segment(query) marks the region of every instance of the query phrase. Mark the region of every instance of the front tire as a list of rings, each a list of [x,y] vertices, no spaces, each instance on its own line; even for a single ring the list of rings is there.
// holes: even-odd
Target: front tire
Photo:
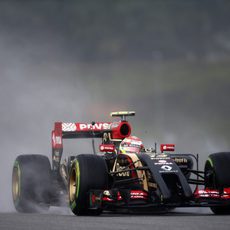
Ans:
[[[12,191],[13,201],[15,208],[18,212],[23,212],[27,213],[34,212],[40,212],[46,210],[48,210],[49,206],[50,191],[51,185],[51,168],[49,160],[46,156],[40,155],[21,155],[16,158],[14,163],[12,177]]]
[[[104,159],[98,156],[89,154],[78,155],[74,161],[71,166],[69,180],[69,199],[70,207],[72,211],[75,215],[97,215],[101,213],[102,209],[93,209],[93,210],[89,208],[89,190],[94,189],[99,190],[103,190],[107,189],[108,185],[108,175],[106,163]]]
[[[217,153],[211,154],[206,162],[205,167],[205,188],[219,190],[217,191],[223,192],[224,188],[230,187],[230,152],[219,152],[221,153]],[[230,213],[230,207],[229,205],[227,206],[216,206],[210,207],[210,208],[214,214],[219,215],[229,215]]]

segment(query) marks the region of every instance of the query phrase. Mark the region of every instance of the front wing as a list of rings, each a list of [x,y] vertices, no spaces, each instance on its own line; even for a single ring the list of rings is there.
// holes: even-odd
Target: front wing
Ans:
[[[230,205],[230,188],[225,188],[221,193],[217,190],[203,189],[196,189],[193,194],[192,198],[185,200],[165,200],[157,198],[154,194],[150,194],[143,190],[108,190],[103,191],[99,190],[91,190],[89,193],[89,203],[91,209],[95,209],[100,208],[104,210],[129,209],[144,209],[159,210],[159,208],[163,208],[167,209],[179,207],[201,207],[226,206]]]

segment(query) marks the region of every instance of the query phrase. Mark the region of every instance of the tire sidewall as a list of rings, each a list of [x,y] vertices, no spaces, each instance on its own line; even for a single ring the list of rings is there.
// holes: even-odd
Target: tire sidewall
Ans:
[[[205,187],[209,187],[217,189],[222,189],[226,187],[230,187],[230,153],[228,152],[219,152],[221,153],[217,153],[211,154],[206,162],[205,167],[205,179],[206,177],[205,183]],[[207,185],[207,176],[208,170],[213,173],[213,185],[210,186],[210,184]]]
[[[46,156],[40,155],[19,155],[14,162],[12,180],[12,194],[13,192],[13,184],[14,170],[17,170],[18,174],[18,188],[19,190],[18,195],[15,199],[13,194],[13,202],[15,207],[18,212],[39,212],[45,210],[47,210],[49,206],[48,202],[51,194],[51,168],[49,160]]]
[[[89,154],[83,154],[77,156],[72,165],[70,171],[70,176],[75,170],[76,176],[76,191],[75,196],[73,202],[69,198],[70,203],[70,207],[74,214],[79,215],[86,215],[92,213],[89,209],[89,191],[95,189],[105,190],[108,185],[108,178],[107,167],[104,159],[98,156]]]

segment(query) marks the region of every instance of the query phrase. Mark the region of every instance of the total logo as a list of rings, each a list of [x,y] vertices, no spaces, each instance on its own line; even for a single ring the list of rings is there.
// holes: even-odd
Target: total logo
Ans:
[[[161,169],[163,169],[165,171],[171,171],[172,169],[172,167],[168,165],[163,165],[162,167],[161,165]]]

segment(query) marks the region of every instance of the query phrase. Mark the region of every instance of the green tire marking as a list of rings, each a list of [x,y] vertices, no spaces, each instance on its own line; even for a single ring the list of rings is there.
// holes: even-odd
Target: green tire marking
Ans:
[[[79,163],[76,159],[75,164],[75,170],[76,182],[75,180],[76,184],[75,199],[73,202],[70,202],[70,206],[71,210],[74,210],[75,209],[77,205],[76,203],[76,199],[77,199],[79,195],[80,179],[80,172]]]
[[[211,159],[212,158],[208,158],[208,160],[207,160],[210,164],[213,168],[213,163]]]
[[[76,192],[76,197],[77,199],[79,195],[80,185],[80,170],[79,163],[76,159],[76,167],[75,165],[76,169],[75,167],[76,171],[76,178],[77,182],[76,187],[77,185]]]
[[[74,200],[74,202],[70,204],[71,211],[72,210],[76,208],[76,202]]]

